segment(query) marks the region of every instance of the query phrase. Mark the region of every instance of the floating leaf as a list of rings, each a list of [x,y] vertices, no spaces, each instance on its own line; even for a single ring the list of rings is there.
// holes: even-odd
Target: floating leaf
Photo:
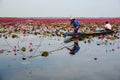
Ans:
[[[7,39],[7,36],[4,36],[5,39]]]
[[[9,53],[12,51],[7,51]]]
[[[94,60],[97,60],[97,58],[94,58]]]
[[[26,60],[25,56],[24,58],[23,56],[22,60]]]
[[[112,51],[115,51],[115,49],[112,49]]]
[[[96,45],[101,45],[99,43]]]
[[[86,41],[83,42],[86,44]]]
[[[88,43],[91,43],[91,41],[92,40],[88,39]]]
[[[27,50],[25,49],[27,48],[23,47],[20,49],[24,52]]]
[[[42,52],[41,56],[47,57],[49,55],[48,51],[43,51],[45,52]]]
[[[16,38],[18,36],[16,34],[12,34],[12,38]]]

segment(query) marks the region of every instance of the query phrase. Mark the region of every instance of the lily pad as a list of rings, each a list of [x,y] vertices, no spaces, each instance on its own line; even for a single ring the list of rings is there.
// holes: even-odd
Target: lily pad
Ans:
[[[45,52],[42,52],[41,56],[47,57],[49,55],[48,51],[43,51]]]
[[[27,48],[23,47],[20,49],[24,52],[27,50],[25,49]]]

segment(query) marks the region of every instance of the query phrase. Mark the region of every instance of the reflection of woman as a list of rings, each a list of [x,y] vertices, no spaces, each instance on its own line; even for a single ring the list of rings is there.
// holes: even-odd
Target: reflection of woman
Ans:
[[[71,55],[75,55],[80,49],[78,42],[74,42],[73,48],[71,49],[67,47],[66,48],[71,51],[68,53]]]

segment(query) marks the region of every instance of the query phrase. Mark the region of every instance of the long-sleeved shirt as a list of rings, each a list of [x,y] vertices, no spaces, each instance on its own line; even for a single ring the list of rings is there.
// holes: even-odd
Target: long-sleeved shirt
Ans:
[[[72,21],[71,22],[70,24],[74,27],[76,28],[80,27],[80,22],[79,22],[76,20]]]
[[[107,24],[106,23],[105,28],[111,30],[112,28],[113,27],[109,24]]]

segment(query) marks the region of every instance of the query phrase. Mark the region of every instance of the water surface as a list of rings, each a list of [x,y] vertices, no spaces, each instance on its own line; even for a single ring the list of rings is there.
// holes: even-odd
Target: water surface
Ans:
[[[0,53],[0,80],[120,80],[120,47],[120,39],[112,41],[109,40],[110,43],[112,43],[112,45],[108,43],[108,45],[100,44],[102,45],[97,45],[98,42],[102,42],[102,40],[99,40],[95,38],[93,42],[91,43],[86,43],[85,45],[84,41],[81,41],[79,42],[80,50],[76,55],[72,56],[69,55],[69,51],[66,49],[54,52],[47,57],[41,57],[41,56],[33,58],[27,58],[26,60],[22,60],[23,55],[21,55],[17,53],[17,56],[16,54],[15,56],[13,51],[9,52],[5,51],[4,53]],[[21,40],[9,38],[8,37],[7,41],[10,45],[8,45],[4,39],[2,37],[0,40],[0,49],[4,49],[11,50],[13,49],[10,47],[11,44],[12,47],[18,43],[19,40],[20,42],[20,46],[24,46],[28,48],[29,42],[32,41],[36,50],[37,46],[40,46],[34,54],[27,51],[22,54],[27,55],[32,55],[32,56],[37,54],[41,52],[39,51],[48,51],[63,47],[64,46],[68,46],[73,44],[73,42],[66,44],[63,43],[63,38],[60,37],[46,38],[39,39],[38,37],[30,36],[28,37],[30,38],[26,37],[21,38]]]

